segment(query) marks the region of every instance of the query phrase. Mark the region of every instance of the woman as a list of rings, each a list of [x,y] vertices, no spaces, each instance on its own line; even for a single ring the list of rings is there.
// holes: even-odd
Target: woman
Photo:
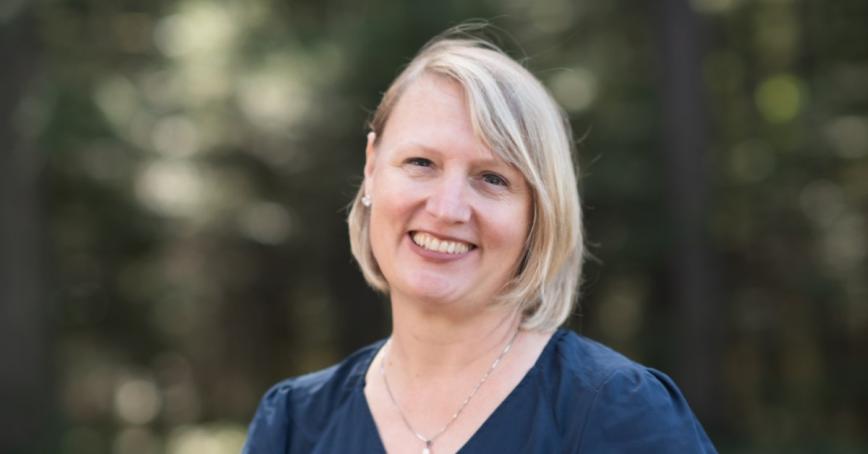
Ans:
[[[548,93],[528,71],[488,43],[476,39],[439,37],[426,46],[391,85],[374,115],[367,141],[364,181],[348,215],[352,250],[369,284],[390,296],[394,330],[389,338],[359,351],[332,368],[279,383],[264,396],[251,426],[244,453],[448,453],[711,452],[715,451],[675,385],[665,375],[637,364],[599,344],[559,328],[572,311],[583,255],[581,213],[572,158],[569,126]]]

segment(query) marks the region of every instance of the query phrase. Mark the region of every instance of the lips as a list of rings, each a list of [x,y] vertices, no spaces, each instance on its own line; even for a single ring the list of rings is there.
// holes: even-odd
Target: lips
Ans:
[[[410,237],[415,244],[424,249],[434,252],[457,255],[466,253],[475,248],[475,245],[466,242],[441,238],[428,233],[415,231],[410,233]]]

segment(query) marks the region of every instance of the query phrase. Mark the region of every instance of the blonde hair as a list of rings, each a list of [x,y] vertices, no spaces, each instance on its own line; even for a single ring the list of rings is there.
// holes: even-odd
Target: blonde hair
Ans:
[[[479,38],[464,36],[454,37],[454,32],[448,32],[427,43],[385,92],[370,124],[378,141],[399,98],[410,84],[424,74],[434,74],[447,77],[459,83],[465,92],[473,128],[477,136],[499,157],[520,170],[532,189],[533,216],[525,251],[517,272],[497,298],[500,303],[513,305],[522,312],[522,328],[543,331],[552,330],[563,324],[572,312],[577,295],[584,252],[582,218],[572,154],[571,128],[564,114],[543,86],[531,73],[492,44]],[[365,189],[363,184],[350,207],[348,219],[351,248],[366,280],[375,289],[387,293],[389,287],[372,252],[369,237],[369,210],[361,204]]]

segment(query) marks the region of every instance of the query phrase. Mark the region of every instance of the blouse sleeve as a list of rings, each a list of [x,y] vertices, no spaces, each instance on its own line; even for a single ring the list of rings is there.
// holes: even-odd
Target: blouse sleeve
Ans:
[[[292,423],[290,408],[290,401],[291,387],[284,382],[271,388],[262,398],[248,430],[247,439],[241,454],[279,454],[287,453],[290,443],[289,432]]]
[[[577,452],[586,453],[607,452],[630,453],[716,453],[716,451],[679,390],[669,377],[658,371],[646,368],[627,368],[613,373],[598,390],[584,424]]]

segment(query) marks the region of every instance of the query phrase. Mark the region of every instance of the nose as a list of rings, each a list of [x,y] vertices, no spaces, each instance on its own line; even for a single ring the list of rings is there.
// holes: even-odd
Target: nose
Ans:
[[[459,175],[453,176],[444,176],[432,189],[426,203],[426,210],[435,217],[449,223],[460,223],[469,221],[471,214],[471,208],[468,200],[467,187],[467,183],[464,177]]]

